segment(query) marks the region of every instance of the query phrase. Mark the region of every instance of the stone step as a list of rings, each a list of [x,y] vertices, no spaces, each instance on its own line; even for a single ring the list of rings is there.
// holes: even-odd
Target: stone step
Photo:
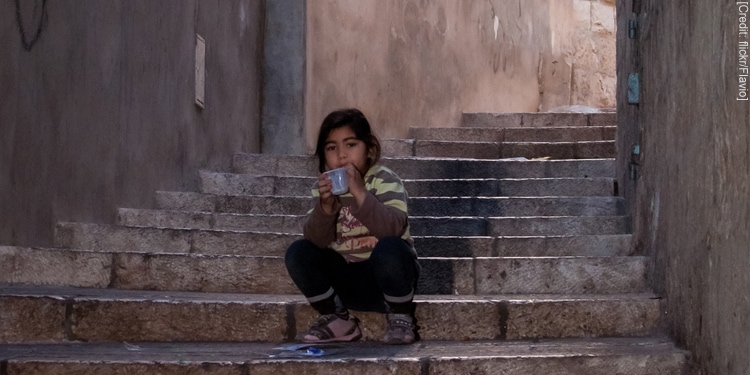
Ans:
[[[561,177],[576,178],[615,177],[616,173],[615,159],[589,159],[529,161],[472,159],[411,157],[405,158],[395,158],[383,157],[380,163],[395,171],[403,179],[464,179],[487,178],[554,178]],[[234,155],[232,172],[262,176],[318,176],[317,160],[308,155],[289,155],[247,154],[243,153]]]
[[[408,201],[410,215],[419,216],[610,216],[619,215],[624,212],[622,198],[618,197],[475,197],[459,198],[437,197],[414,197]]]
[[[409,196],[417,197],[440,196],[444,197],[459,196],[522,196],[528,197],[535,196],[557,196],[561,197],[580,196],[615,196],[615,178],[533,178],[531,179],[466,179],[462,180],[440,179],[404,180],[404,184]]]
[[[628,234],[629,218],[624,216],[593,216],[589,217],[571,216],[561,217],[455,217],[451,218],[441,217],[409,217],[411,234],[423,236],[546,236],[565,235]]]
[[[129,227],[100,224],[63,222],[56,225],[54,243],[59,248],[120,252],[135,252],[222,255],[280,256],[293,241],[303,237],[299,234],[290,234],[266,232],[159,228],[145,227]],[[414,236],[415,246],[420,256],[450,257],[539,256],[604,256],[633,255],[630,249],[631,234],[615,235],[547,236],[507,236],[501,237],[479,236]]]
[[[431,374],[508,374],[527,375],[543,373],[553,375],[682,375],[689,354],[675,347],[666,336],[632,338],[607,338],[483,341],[425,341],[410,346],[392,346],[369,342],[317,345],[313,348],[322,350],[321,356],[313,357],[305,355],[307,349],[276,343],[162,343],[142,342],[120,343],[71,343],[22,345],[16,344],[0,345],[0,356],[9,374],[148,374],[175,375],[194,374],[259,375],[294,374],[364,374],[373,375],[396,374],[410,375]]]
[[[264,195],[287,196],[302,196],[309,195],[313,186],[317,183],[317,178],[310,176],[257,176],[245,174],[225,173],[206,171],[199,171],[199,192],[220,195]]]
[[[160,254],[137,252],[126,253],[56,249],[0,248],[0,259],[4,264],[5,272],[0,275],[0,283],[12,284],[49,285],[147,290],[274,294],[299,294],[289,277],[282,256],[239,256],[188,254]],[[537,294],[550,293],[599,294],[633,293],[646,292],[646,257],[625,256],[621,257],[520,257],[442,258],[420,257],[422,271],[417,288],[417,294]]]
[[[540,178],[518,179],[489,179],[403,179],[404,185],[410,197],[443,196],[610,196],[615,195],[615,178]],[[200,181],[200,192],[219,195],[265,195],[288,196],[309,196],[317,181],[316,177],[267,176],[201,171],[199,175]]]
[[[497,237],[475,236],[435,236],[415,237],[415,246],[420,256],[445,257],[475,257],[518,256],[522,257],[537,256],[612,256],[635,255],[631,246],[632,235],[628,234],[620,235],[542,236],[509,236]]]
[[[240,231],[275,232],[301,234],[306,215],[281,215],[247,214],[216,213],[208,212],[169,210],[160,210],[122,208],[118,210],[117,224],[122,226],[166,228],[177,229],[194,229]]]
[[[628,232],[628,218],[623,216],[587,217],[573,216],[553,217],[434,217],[410,216],[409,221],[411,234],[415,236],[467,236],[546,235],[623,234]],[[306,215],[225,214],[221,213],[120,208],[118,212],[118,225],[141,227],[174,228],[274,232],[301,234]]]
[[[596,126],[617,126],[616,113],[612,112],[603,112],[601,113],[463,113],[461,117],[461,126],[466,127],[500,127],[505,128],[528,127],[573,127]]]
[[[410,216],[582,216],[612,216],[621,215],[624,211],[622,197],[410,197],[408,203]],[[310,196],[252,196],[218,195],[187,192],[174,192],[158,191],[156,195],[157,208],[168,210],[214,212],[245,214],[265,214],[269,213],[289,215],[297,215],[306,214],[312,207],[312,200]]]
[[[541,158],[558,159],[585,159],[614,158],[616,154],[615,141],[548,142],[480,142],[470,141],[466,142],[434,140],[397,140],[387,139],[382,142],[383,155],[392,156],[402,156],[456,158],[491,159],[498,159],[523,157],[529,159]]]
[[[569,142],[592,141],[615,141],[617,126],[581,126],[579,127],[555,127],[533,128],[470,127],[431,128],[425,127],[410,127],[409,132],[409,138],[417,140],[431,140],[465,142]]]
[[[646,279],[646,257],[545,257],[461,258],[423,258],[419,260],[422,270],[417,292],[425,294],[454,294],[458,295],[475,294],[541,294],[545,293],[602,294],[636,293],[649,291]]]
[[[268,233],[231,231],[137,227],[129,227],[100,224],[61,222],[55,226],[54,246],[61,248],[118,252],[136,252],[190,254],[225,255],[281,256],[285,250],[294,240],[302,238],[301,234]]]
[[[0,343],[32,343],[74,341],[91,342],[137,342],[141,341],[168,342],[286,342],[294,340],[296,333],[305,330],[317,315],[301,296],[148,291],[40,286],[2,286],[0,290],[0,307],[4,313],[0,324]],[[660,312],[658,299],[653,293],[614,295],[509,295],[455,296],[415,295],[417,322],[421,339],[427,341],[501,340],[580,337],[648,336],[657,330]],[[381,313],[354,312],[361,320],[364,340],[379,340],[384,333],[384,320]]]

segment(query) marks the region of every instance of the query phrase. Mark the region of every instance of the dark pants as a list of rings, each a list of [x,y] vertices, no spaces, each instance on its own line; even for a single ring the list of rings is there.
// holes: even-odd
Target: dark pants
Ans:
[[[404,240],[398,237],[384,237],[378,241],[369,259],[361,262],[347,262],[343,256],[329,248],[320,249],[308,240],[296,240],[288,249],[285,257],[286,267],[293,281],[308,300],[322,300],[333,288],[334,296],[338,297],[341,307],[360,311],[393,312],[397,304],[402,310],[405,305],[410,306],[419,273],[419,267],[415,254]],[[322,311],[321,304],[311,303],[322,315],[333,311]]]

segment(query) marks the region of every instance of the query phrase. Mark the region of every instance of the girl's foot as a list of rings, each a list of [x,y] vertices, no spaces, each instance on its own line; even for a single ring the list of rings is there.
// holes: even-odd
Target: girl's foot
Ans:
[[[401,344],[412,344],[415,340],[415,327],[412,316],[405,314],[387,314],[387,327],[383,342],[396,345]]]
[[[358,326],[358,319],[348,313],[345,315],[332,314],[322,315],[313,322],[308,331],[297,336],[297,339],[306,343],[348,342],[358,340],[362,336],[361,331]]]

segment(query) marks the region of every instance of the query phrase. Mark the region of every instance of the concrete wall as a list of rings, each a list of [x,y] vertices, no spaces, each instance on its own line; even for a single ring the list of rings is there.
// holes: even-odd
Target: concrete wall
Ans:
[[[320,122],[328,112],[339,107],[358,106],[367,114],[381,137],[405,137],[409,126],[457,126],[462,112],[532,112],[573,104],[614,108],[614,1],[554,0],[494,0],[490,1],[420,0],[308,0],[306,125],[308,144],[311,148]]]
[[[155,190],[195,189],[198,168],[226,169],[235,151],[259,152],[260,75],[259,60],[263,10],[262,0],[109,0],[47,1],[40,38],[30,51],[23,49],[13,0],[0,3],[0,129],[0,244],[50,246],[54,226],[57,221],[113,222],[116,207],[152,207]],[[206,40],[206,107],[201,111],[194,105],[195,33],[201,34]],[[21,1],[22,24],[29,40],[33,37],[42,12],[42,1]]]
[[[625,145],[641,141],[641,173],[636,183],[630,182],[626,177],[629,148],[619,147],[621,183],[630,191],[635,217],[635,246],[653,258],[652,284],[664,297],[664,325],[676,341],[693,353],[693,374],[750,374],[750,358],[747,354],[750,329],[750,250],[750,105],[748,101],[739,101],[741,72],[741,54],[746,54],[739,43],[748,41],[748,34],[740,34],[740,8],[735,0],[714,1],[690,0],[675,2],[656,0],[642,0],[639,16],[639,34],[635,40],[628,40],[625,26],[633,11],[634,0],[623,0],[618,5],[618,75],[619,143]],[[639,106],[629,106],[626,102],[627,73],[641,71],[641,97]]]

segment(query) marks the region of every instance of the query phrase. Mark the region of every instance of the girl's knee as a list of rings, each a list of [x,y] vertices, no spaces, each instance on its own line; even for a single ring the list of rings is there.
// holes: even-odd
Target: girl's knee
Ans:
[[[370,256],[370,260],[375,262],[402,259],[405,260],[414,258],[409,246],[402,238],[395,236],[390,237],[384,237],[379,239]]]
[[[315,251],[311,251],[317,247],[309,241],[305,239],[301,239],[292,243],[288,248],[285,254],[285,263],[288,265],[292,263],[305,262]]]
[[[382,247],[389,247],[387,248],[399,247],[407,244],[405,242],[401,237],[395,236],[387,236],[389,237],[384,237],[380,238],[376,244],[375,248]]]

